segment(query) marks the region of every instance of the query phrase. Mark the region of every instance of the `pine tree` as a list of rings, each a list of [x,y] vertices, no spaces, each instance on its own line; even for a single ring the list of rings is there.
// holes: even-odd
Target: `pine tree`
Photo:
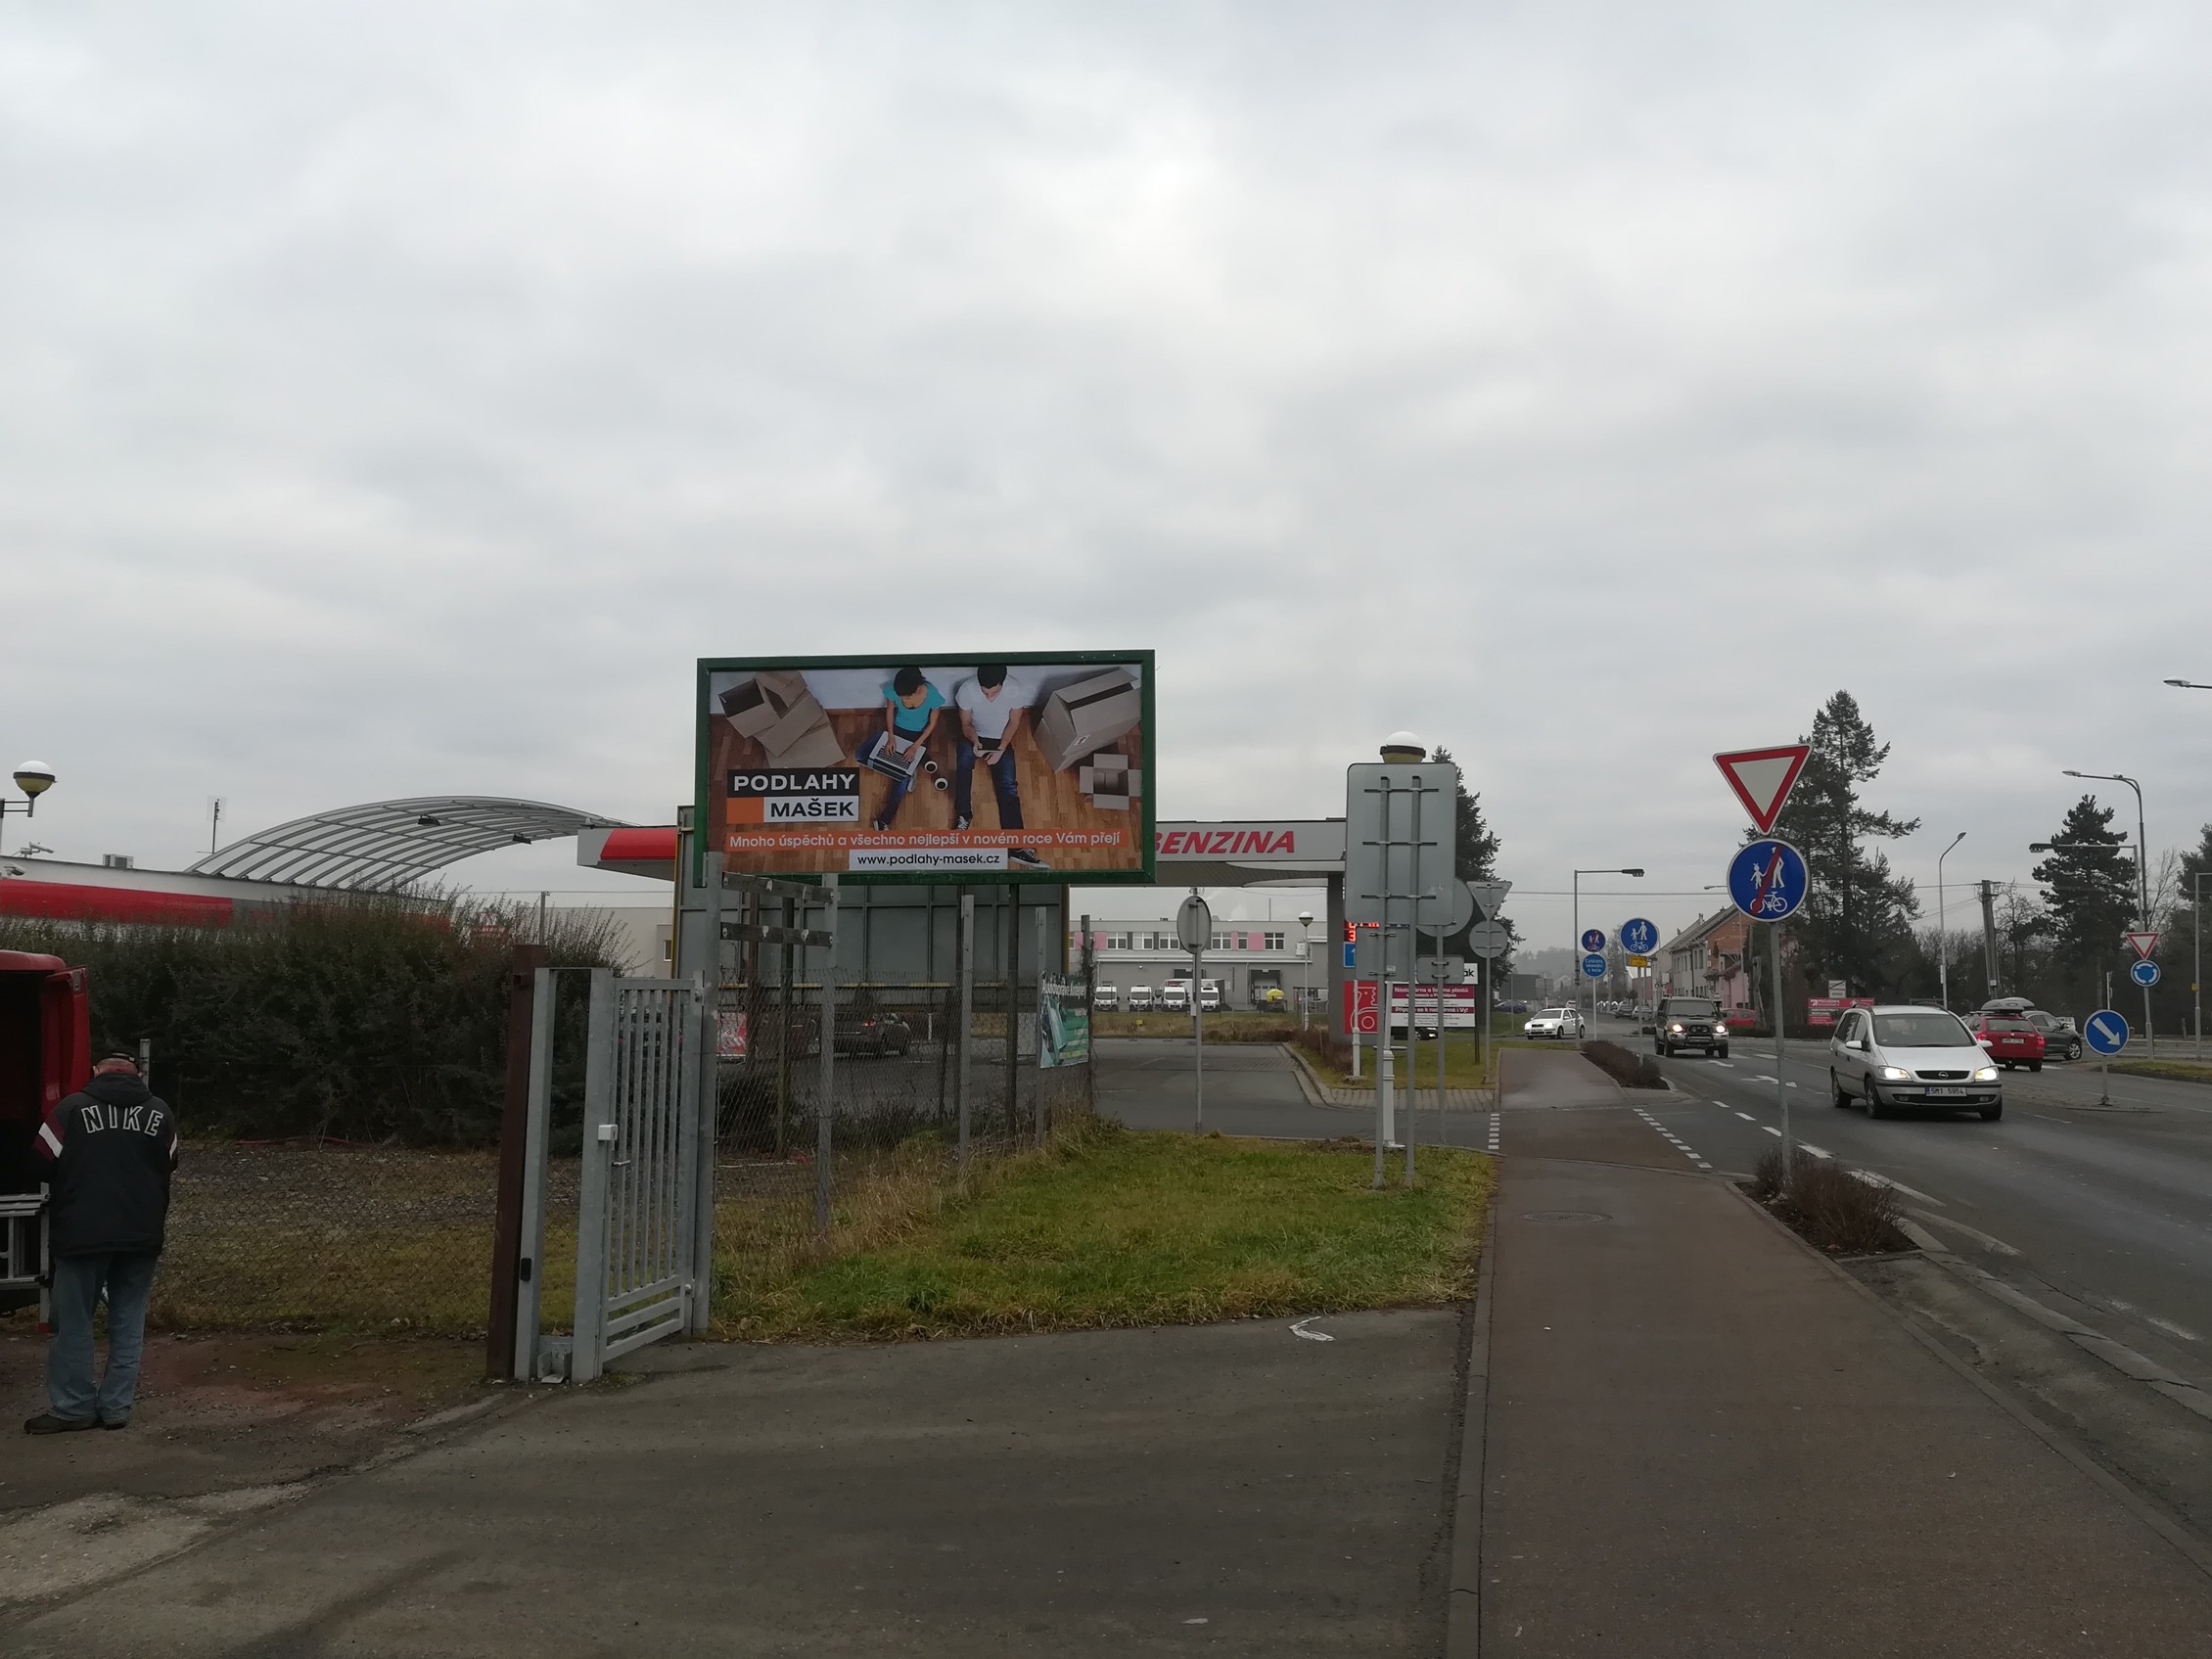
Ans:
[[[2031,872],[2032,879],[2049,887],[2047,909],[2054,941],[2054,959],[2070,990],[2095,991],[2097,977],[2113,961],[2138,905],[2136,872],[2125,851],[2125,835],[2110,828],[2115,808],[2099,806],[2093,795],[2083,795],[2051,838],[2052,850]]]
[[[1798,961],[1809,982],[1834,978],[1846,982],[1853,994],[1875,994],[1894,988],[1895,971],[1911,954],[1911,923],[1919,913],[1912,882],[1893,876],[1886,853],[1863,846],[1867,839],[1897,840],[1915,832],[1920,822],[1867,809],[1862,803],[1862,786],[1877,778],[1891,748],[1878,742],[1850,692],[1839,689],[1817,714],[1808,742],[1812,751],[1774,832],[1805,855],[1812,888],[1793,924]]]

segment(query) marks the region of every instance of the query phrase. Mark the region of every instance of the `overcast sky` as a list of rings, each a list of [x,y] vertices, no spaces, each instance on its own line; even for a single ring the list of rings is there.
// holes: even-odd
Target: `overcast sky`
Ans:
[[[1162,815],[1320,815],[1342,810],[1342,765],[1402,725],[1457,752],[1501,837],[1525,933],[1561,935],[1571,867],[1643,863],[1651,916],[1686,920],[1742,826],[1709,754],[1796,736],[1827,693],[1848,686],[1896,751],[1872,802],[1927,823],[1894,856],[1923,880],[1958,828],[1951,880],[2020,876],[2072,797],[2062,766],[2140,774],[2154,846],[2191,840],[2212,809],[2212,695],[2163,688],[2166,674],[2212,679],[2212,14],[2199,5],[1132,5],[238,4],[0,7],[0,747],[63,774],[30,830],[59,853],[179,864],[206,849],[206,798],[222,794],[237,831],[336,804],[440,791],[525,796],[658,822],[689,789],[691,663],[706,655],[1149,647],[1158,651]],[[578,885],[566,845],[469,868],[491,886]]]

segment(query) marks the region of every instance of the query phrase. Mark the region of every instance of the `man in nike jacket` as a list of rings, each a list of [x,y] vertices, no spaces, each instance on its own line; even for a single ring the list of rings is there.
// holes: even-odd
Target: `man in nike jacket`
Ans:
[[[164,1233],[178,1136],[173,1112],[149,1091],[130,1057],[117,1054],[99,1061],[85,1088],[47,1109],[35,1141],[51,1168],[48,1218],[54,1333],[47,1358],[48,1411],[26,1420],[25,1431],[35,1434],[126,1427],[135,1398],[148,1300]],[[93,1314],[103,1297],[109,1309],[109,1355],[105,1374],[94,1381]]]

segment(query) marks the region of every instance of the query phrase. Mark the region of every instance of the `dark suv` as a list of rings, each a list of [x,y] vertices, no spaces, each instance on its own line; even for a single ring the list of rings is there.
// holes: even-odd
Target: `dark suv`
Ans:
[[[1713,1056],[1725,1058],[1728,1055],[1728,1031],[1718,1002],[1708,997],[1673,996],[1659,999],[1652,1024],[1655,1053],[1668,1057],[1684,1048],[1698,1048]]]

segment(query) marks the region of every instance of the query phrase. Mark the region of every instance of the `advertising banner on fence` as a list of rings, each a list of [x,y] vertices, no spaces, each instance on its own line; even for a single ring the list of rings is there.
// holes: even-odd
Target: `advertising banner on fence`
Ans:
[[[1090,1035],[1090,998],[1084,981],[1043,974],[1039,979],[1038,1067],[1043,1068],[1083,1065],[1089,1060]]]
[[[1834,1025],[1843,1011],[1855,1007],[1870,1007],[1874,1003],[1872,998],[1850,998],[1838,994],[1825,997],[1808,998],[1807,1025],[1814,1027],[1829,1027]]]
[[[829,874],[861,881],[1144,883],[1153,879],[1153,654],[1127,652],[981,658],[702,660],[699,665],[698,807],[701,851],[719,851],[727,868],[759,874]]]

